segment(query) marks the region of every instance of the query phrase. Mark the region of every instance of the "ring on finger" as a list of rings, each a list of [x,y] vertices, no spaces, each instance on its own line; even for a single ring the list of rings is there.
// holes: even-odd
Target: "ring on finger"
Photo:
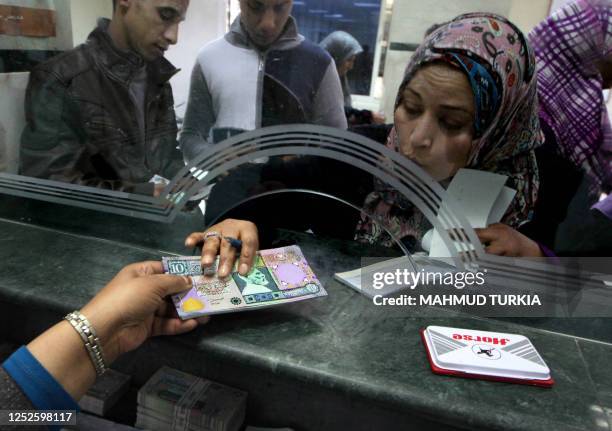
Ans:
[[[221,234],[219,232],[215,231],[209,231],[211,232],[207,232],[204,234],[204,238],[205,240],[212,237],[216,237],[221,238]]]

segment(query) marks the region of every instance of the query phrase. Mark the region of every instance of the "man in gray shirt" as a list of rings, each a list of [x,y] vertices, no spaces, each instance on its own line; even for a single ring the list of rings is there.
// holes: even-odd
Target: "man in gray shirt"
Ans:
[[[290,16],[293,0],[240,0],[241,13],[225,36],[204,46],[198,55],[192,74],[190,93],[180,144],[186,160],[191,160],[234,130],[251,130],[272,125],[299,123],[310,123],[346,129],[347,124],[344,112],[342,89],[334,62],[325,51],[299,34],[296,21]]]

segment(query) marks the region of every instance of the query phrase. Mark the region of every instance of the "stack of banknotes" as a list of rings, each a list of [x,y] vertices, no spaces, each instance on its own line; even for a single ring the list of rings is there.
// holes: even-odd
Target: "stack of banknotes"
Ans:
[[[309,265],[298,246],[290,246],[281,248],[258,251],[252,270],[245,276],[240,275],[235,268],[228,278],[220,279],[216,275],[218,261],[207,270],[202,270],[200,256],[163,257],[164,272],[171,274],[192,276],[193,287],[188,291],[173,296],[173,301],[179,316],[183,319],[193,318],[211,314],[232,312],[277,305],[319,297],[328,295]]]
[[[140,390],[137,397],[137,416],[136,427],[153,431],[181,430],[188,431],[204,430],[209,431],[238,431],[242,426],[245,417],[247,393],[243,391],[223,385],[167,367],[161,367]]]
[[[86,394],[79,400],[79,405],[82,410],[88,412],[101,416],[105,416],[109,409],[113,407],[129,388],[130,376],[108,368],[106,373],[96,379],[94,385],[90,387]]]

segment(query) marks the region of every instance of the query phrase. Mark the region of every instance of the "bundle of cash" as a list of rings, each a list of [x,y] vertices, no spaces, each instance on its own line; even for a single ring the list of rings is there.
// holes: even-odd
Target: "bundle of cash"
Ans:
[[[109,368],[103,375],[99,377],[94,384],[79,401],[79,405],[83,411],[93,413],[100,416],[104,416],[107,412],[121,397],[129,388],[130,376],[123,374]]]
[[[203,272],[199,256],[163,257],[164,272],[171,274],[192,276],[193,287],[188,291],[173,296],[173,301],[179,316],[184,319],[213,314],[231,312],[276,305],[324,296],[328,295],[310,267],[298,246],[291,246],[281,248],[258,251],[252,270],[245,276],[238,274],[236,266],[227,279],[221,279],[216,276],[218,262]]]
[[[190,431],[202,430],[211,431],[239,431],[245,418],[247,393],[243,391],[201,378],[167,367],[161,367],[140,390],[137,397],[138,402],[136,427],[153,431],[179,430]]]

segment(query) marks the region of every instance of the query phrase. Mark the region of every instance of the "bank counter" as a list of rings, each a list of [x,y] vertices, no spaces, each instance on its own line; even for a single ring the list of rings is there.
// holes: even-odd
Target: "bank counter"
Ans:
[[[248,391],[247,424],[270,426],[288,426],[300,430],[482,430],[612,430],[612,321],[604,319],[563,319],[496,320],[428,309],[413,312],[403,307],[378,307],[369,299],[333,280],[333,273],[359,268],[364,250],[359,244],[280,230],[275,235],[276,245],[298,244],[329,294],[324,298],[255,311],[215,316],[209,323],[186,335],[153,339],[113,364],[112,368],[131,375],[137,389],[163,364]],[[168,225],[19,199],[3,197],[0,218],[0,334],[1,341],[24,344],[72,310],[80,308],[126,264],[144,260],[159,260],[162,256],[193,253],[182,245],[187,234],[204,226],[200,215],[184,213]],[[433,375],[420,336],[420,329],[431,325],[517,333],[529,337],[549,366],[556,383],[551,389]],[[370,250],[367,255],[382,256],[385,250]]]

